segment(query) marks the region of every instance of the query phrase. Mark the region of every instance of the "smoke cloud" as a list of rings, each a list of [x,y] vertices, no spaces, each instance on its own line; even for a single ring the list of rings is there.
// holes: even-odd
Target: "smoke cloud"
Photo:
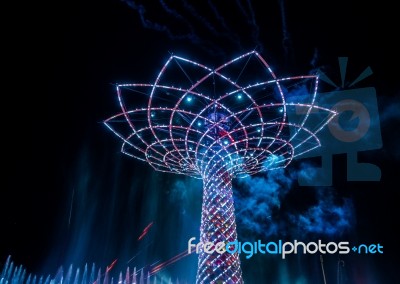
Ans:
[[[299,189],[295,181],[299,173],[312,179],[316,171],[310,163],[301,163],[299,169],[279,169],[270,171],[263,175],[248,177],[237,181],[234,193],[235,198],[236,218],[240,238],[269,238],[274,237],[279,238],[290,237],[311,238],[316,236],[327,237],[337,237],[349,232],[354,224],[355,216],[352,199],[342,197],[337,194],[335,189],[331,187],[309,188],[307,190]]]

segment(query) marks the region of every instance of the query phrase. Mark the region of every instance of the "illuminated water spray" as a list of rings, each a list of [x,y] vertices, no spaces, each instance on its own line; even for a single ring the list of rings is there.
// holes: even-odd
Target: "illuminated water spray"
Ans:
[[[244,177],[263,171],[286,167],[294,158],[321,145],[316,135],[337,113],[314,104],[317,91],[318,79],[316,75],[277,78],[265,60],[254,50],[236,58],[214,69],[193,61],[174,55],[169,58],[152,84],[117,84],[117,93],[122,112],[104,121],[105,125],[123,140],[121,151],[125,154],[146,162],[159,171],[186,175],[203,180],[203,197],[200,232],[200,242],[231,242],[237,239],[232,188],[232,179]],[[198,260],[197,283],[243,283],[239,255],[226,252],[209,254],[201,250]],[[288,112],[296,112],[296,121],[288,121],[287,116]],[[308,86],[308,92],[293,96],[301,87]],[[318,115],[318,119],[307,120],[311,113]]]

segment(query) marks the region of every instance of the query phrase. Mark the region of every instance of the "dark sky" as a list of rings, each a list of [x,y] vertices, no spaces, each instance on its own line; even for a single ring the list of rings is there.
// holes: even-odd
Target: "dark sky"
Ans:
[[[124,270],[129,259],[138,253],[137,262],[128,265],[141,267],[157,260],[164,261],[183,251],[190,236],[196,236],[200,221],[201,185],[188,179],[155,172],[148,166],[119,154],[120,143],[100,122],[119,111],[113,83],[152,82],[171,52],[211,66],[217,66],[245,52],[255,49],[261,53],[279,76],[305,74],[320,67],[332,80],[340,85],[338,57],[348,57],[347,80],[352,81],[369,66],[373,74],[353,87],[375,87],[380,118],[372,118],[382,137],[382,147],[359,153],[359,160],[377,165],[382,172],[379,181],[348,181],[346,177],[346,151],[333,155],[333,184],[329,187],[301,187],[293,179],[290,193],[284,196],[277,214],[283,235],[288,237],[299,236],[283,225],[288,217],[281,210],[304,212],[315,202],[331,198],[319,192],[324,190],[335,196],[337,204],[349,199],[354,209],[351,214],[351,227],[333,236],[318,232],[315,236],[327,239],[351,238],[360,243],[382,243],[385,248],[383,255],[357,256],[346,260],[345,283],[394,283],[398,261],[395,229],[399,227],[398,210],[399,195],[396,184],[400,166],[399,91],[397,76],[398,56],[395,42],[397,35],[395,8],[375,2],[333,1],[285,1],[285,9],[276,1],[253,3],[250,10],[246,1],[232,1],[224,6],[216,5],[221,17],[217,19],[207,4],[156,2],[134,2],[145,7],[144,19],[132,3],[115,0],[70,2],[19,2],[3,11],[12,16],[4,23],[3,48],[5,81],[3,85],[3,183],[0,198],[1,221],[0,268],[9,254],[16,264],[24,265],[30,273],[53,274],[60,265],[93,263],[103,267],[120,258],[117,269]],[[319,259],[306,256],[283,264],[279,258],[264,260],[260,258],[243,264],[244,274],[252,284],[252,275],[262,283],[290,283],[300,274],[312,283],[322,283]],[[196,269],[196,258],[190,257],[166,268],[166,274],[189,281]],[[331,283],[336,280],[337,258],[328,259],[327,268]],[[154,222],[146,243],[136,241],[143,228]],[[196,189],[195,193],[179,193],[179,181]],[[292,169],[301,168],[301,162],[296,161]],[[251,235],[251,228],[237,229]],[[252,237],[264,236],[259,230]],[[329,84],[320,86],[329,90]]]

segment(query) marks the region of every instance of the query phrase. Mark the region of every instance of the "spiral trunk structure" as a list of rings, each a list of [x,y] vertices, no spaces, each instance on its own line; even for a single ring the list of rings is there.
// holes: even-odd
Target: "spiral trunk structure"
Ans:
[[[218,157],[211,160],[212,168],[204,173],[203,184],[203,196],[201,220],[200,233],[200,241],[204,244],[210,242],[214,244],[221,242],[226,243],[235,241],[237,237],[231,175],[224,164],[224,160]],[[211,255],[201,250],[199,256],[196,284],[215,283],[243,283],[239,255],[237,252],[233,254],[226,252],[220,254],[215,250]]]

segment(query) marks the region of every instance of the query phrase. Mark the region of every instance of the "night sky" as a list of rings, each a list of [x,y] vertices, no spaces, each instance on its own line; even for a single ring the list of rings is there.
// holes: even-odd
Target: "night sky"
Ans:
[[[199,235],[202,182],[185,177],[156,172],[149,166],[120,153],[120,142],[101,122],[119,111],[114,83],[152,83],[171,52],[215,68],[243,53],[256,49],[267,61],[279,77],[309,74],[321,69],[338,87],[321,82],[320,92],[375,87],[379,116],[371,117],[372,136],[365,140],[371,149],[358,152],[358,161],[377,165],[382,175],[377,181],[364,181],[369,178],[363,172],[358,180],[347,180],[347,150],[336,149],[332,159],[332,186],[299,186],[298,173],[309,176],[321,162],[318,157],[294,161],[286,170],[260,175],[234,183],[239,239],[349,241],[355,244],[383,244],[385,253],[362,255],[326,255],[324,265],[327,283],[338,283],[338,262],[342,260],[340,283],[396,283],[399,261],[396,231],[399,227],[398,210],[399,192],[396,185],[400,167],[400,96],[397,77],[398,55],[395,41],[398,34],[394,7],[360,1],[272,1],[268,3],[244,1],[232,1],[224,6],[216,1],[205,1],[201,4],[190,1],[149,1],[90,0],[69,2],[19,2],[3,11],[12,15],[4,25],[5,32],[3,36],[5,77],[2,99],[3,182],[0,197],[1,227],[0,250],[0,269],[9,255],[16,264],[25,266],[28,273],[40,275],[55,274],[58,268],[72,264],[77,267],[93,263],[104,268],[118,258],[114,270],[116,274],[128,266],[148,269],[151,264],[164,262],[185,250],[190,237]],[[241,260],[245,283],[324,283],[318,254],[293,256],[283,261],[278,255],[258,256]],[[191,255],[164,268],[158,276],[194,283],[198,257]],[[346,78],[342,89],[338,57],[348,57]],[[348,87],[368,66],[373,73],[366,78]],[[137,240],[144,228],[153,223],[144,239]]]

